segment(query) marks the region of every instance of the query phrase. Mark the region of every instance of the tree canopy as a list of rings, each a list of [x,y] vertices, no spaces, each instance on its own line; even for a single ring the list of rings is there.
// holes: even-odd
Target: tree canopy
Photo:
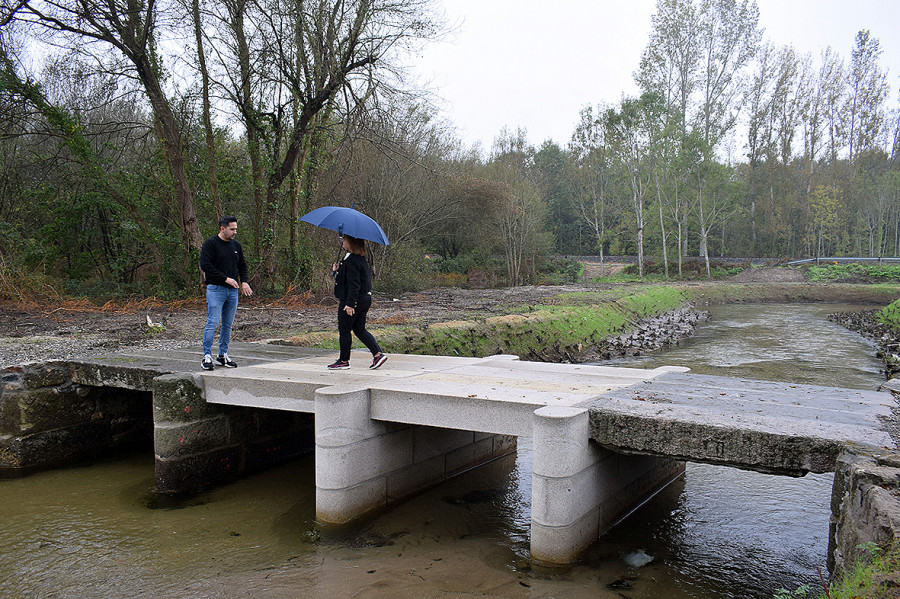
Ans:
[[[488,156],[465,146],[405,70],[419,46],[443,35],[444,24],[433,0],[1,0],[0,19],[0,268],[56,281],[64,289],[106,294],[185,295],[198,286],[197,250],[223,213],[237,215],[256,288],[273,291],[326,288],[324,273],[336,250],[333,235],[298,222],[299,215],[322,205],[352,205],[378,220],[393,243],[369,252],[381,287],[400,290],[423,286],[434,267],[490,270],[495,280],[517,285],[535,281],[542,260],[553,254],[629,254],[663,263],[666,276],[678,274],[686,258],[726,256],[789,258],[841,255],[883,256],[900,254],[900,99],[880,61],[881,42],[864,29],[848,42],[847,60],[831,47],[814,56],[769,44],[759,26],[759,10],[752,0],[658,0],[647,45],[634,75],[641,92],[612,105],[586,106],[574,119],[570,142],[529,145],[525,129],[500,131]]]

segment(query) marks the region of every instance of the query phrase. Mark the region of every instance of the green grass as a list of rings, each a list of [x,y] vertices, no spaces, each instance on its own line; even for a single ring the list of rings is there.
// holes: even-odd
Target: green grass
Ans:
[[[793,599],[797,598],[818,599],[896,599],[900,585],[900,545],[885,553],[875,544],[870,542],[860,546],[868,551],[868,557],[857,564],[855,569],[846,573],[840,580],[829,585],[827,589],[816,590],[810,585],[803,585],[794,590],[778,589],[773,599]]]
[[[686,301],[686,293],[674,287],[649,286],[637,289],[566,294],[548,299],[546,304],[531,306],[511,306],[506,315],[434,324],[420,327],[388,327],[371,330],[384,350],[390,353],[402,353],[478,357],[483,357],[500,353],[546,358],[567,359],[600,344],[608,337],[632,329],[641,318],[654,316],[681,307]],[[300,342],[304,345],[329,349],[337,349],[337,335],[333,331],[303,335]],[[363,347],[355,340],[355,347]]]
[[[830,285],[812,284],[797,285],[685,282],[678,284],[654,284],[626,285],[592,291],[565,292],[546,299],[539,305],[509,305],[504,316],[489,318],[470,315],[453,322],[428,325],[391,326],[371,330],[387,352],[479,357],[501,353],[514,354],[535,359],[567,360],[608,337],[632,329],[639,319],[657,315],[680,307],[689,302],[699,305],[722,303],[768,301],[783,302],[836,301],[885,305],[900,296],[900,285],[887,283],[873,285],[853,284]],[[338,344],[336,331],[323,331],[304,334],[291,340],[296,344],[336,350]],[[895,306],[890,314],[900,324],[900,306]]]
[[[896,331],[900,331],[900,300],[897,300],[880,310],[876,317],[878,321],[890,327]]]
[[[830,264],[811,266],[806,269],[805,275],[809,281],[827,281],[836,282],[845,281],[874,283],[879,282],[900,282],[900,265],[890,264],[876,264],[854,263],[843,264],[834,263]]]

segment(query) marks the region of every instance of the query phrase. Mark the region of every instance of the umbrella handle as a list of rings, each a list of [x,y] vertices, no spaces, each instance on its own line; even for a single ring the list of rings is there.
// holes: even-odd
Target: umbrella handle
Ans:
[[[338,250],[338,252],[334,262],[334,264],[340,265],[340,259],[341,253],[343,249],[341,246]],[[332,278],[336,276],[336,270],[332,269],[331,274]]]

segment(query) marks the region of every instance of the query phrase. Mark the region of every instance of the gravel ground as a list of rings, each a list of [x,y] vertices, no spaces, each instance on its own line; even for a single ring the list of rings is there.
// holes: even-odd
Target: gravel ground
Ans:
[[[173,308],[171,304],[143,307],[146,302],[117,309],[78,309],[65,306],[30,308],[0,305],[0,368],[27,363],[88,357],[133,348],[158,350],[196,348],[199,360],[201,333],[206,321],[206,307],[202,296]],[[437,288],[395,296],[377,294],[368,318],[371,328],[389,325],[413,326],[453,320],[476,319],[510,313],[538,303],[546,303],[559,294],[602,289],[613,285],[584,283],[559,286],[528,286],[494,289]],[[291,337],[314,331],[331,330],[336,327],[336,300],[329,296],[308,297],[291,303],[253,298],[241,298],[232,338],[236,341],[260,342]],[[764,283],[802,283],[803,277],[800,269],[754,268],[743,271],[732,281],[743,284]],[[599,265],[587,264],[586,279],[599,274]],[[607,264],[603,273],[607,275],[623,265]],[[151,328],[147,318],[161,326]]]
[[[164,306],[120,310],[24,309],[0,305],[0,368],[34,362],[90,357],[132,348],[158,350],[193,348],[200,354],[200,336],[206,321],[205,302],[197,300],[174,309]],[[531,286],[486,290],[450,288],[437,288],[394,297],[377,294],[369,315],[370,328],[389,325],[419,325],[445,321],[489,317],[547,300],[560,293],[596,290],[597,286],[576,284],[561,286]],[[254,342],[281,339],[314,331],[330,330],[336,327],[336,301],[329,297],[310,297],[298,306],[263,300],[255,296],[241,299],[231,340]],[[151,328],[147,319],[161,326]]]

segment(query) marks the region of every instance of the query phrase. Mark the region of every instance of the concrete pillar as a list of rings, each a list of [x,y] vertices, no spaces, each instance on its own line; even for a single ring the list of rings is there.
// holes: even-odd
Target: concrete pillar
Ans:
[[[316,484],[316,520],[324,525],[341,525],[357,520],[474,467],[516,451],[515,437],[414,425],[406,425],[370,419],[370,390],[337,386],[316,390],[315,405]]]
[[[533,446],[531,549],[532,559],[539,563],[564,564],[573,561],[581,551],[598,537],[599,523],[599,503],[602,495],[600,470],[603,462],[603,450],[590,444],[588,411],[584,409],[558,406],[547,406],[537,410],[534,415]]]
[[[532,559],[538,563],[560,565],[571,563],[583,549],[683,473],[685,463],[662,458],[618,454],[591,443],[588,411],[582,408],[555,406],[547,406],[536,410],[533,431],[533,464],[531,549]]]
[[[369,416],[369,393],[368,389],[350,390],[339,387],[328,387],[316,391],[315,426],[316,466],[316,520],[324,524],[344,524],[364,514],[384,507],[387,503],[387,479],[383,475],[387,469],[411,463],[410,443],[397,443],[397,438],[389,436],[387,424],[371,420]]]

